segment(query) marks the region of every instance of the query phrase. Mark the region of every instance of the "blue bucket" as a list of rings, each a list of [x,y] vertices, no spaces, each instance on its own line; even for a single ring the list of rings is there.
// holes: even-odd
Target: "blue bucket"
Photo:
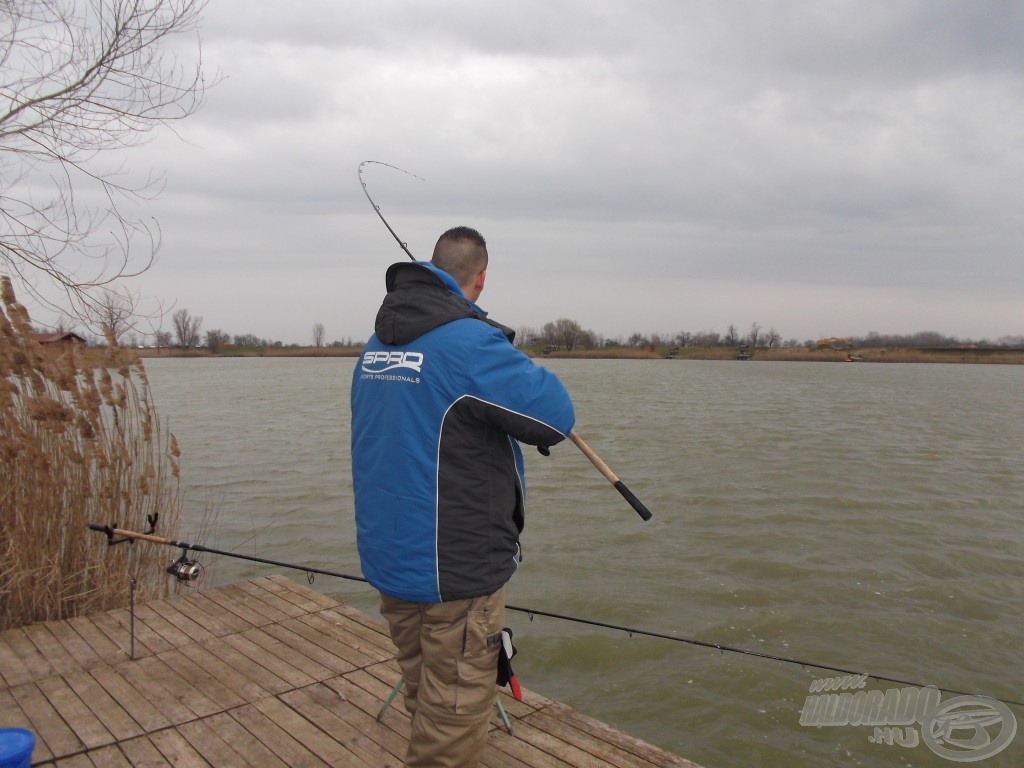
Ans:
[[[31,756],[35,743],[35,736],[29,731],[18,728],[0,728],[0,768],[29,768]]]

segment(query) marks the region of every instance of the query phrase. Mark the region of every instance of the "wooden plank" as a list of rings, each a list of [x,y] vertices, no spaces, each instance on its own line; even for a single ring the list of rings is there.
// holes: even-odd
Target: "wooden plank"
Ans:
[[[211,719],[202,719],[178,726],[178,731],[211,765],[218,766],[263,765],[258,762],[254,763],[249,761],[230,746],[221,736],[215,728],[211,726]]]
[[[263,666],[257,663],[249,656],[236,649],[229,637],[203,646],[207,652],[216,657],[236,672],[243,675],[264,691],[274,694],[290,690],[293,686]],[[253,699],[260,697],[246,696]]]
[[[153,744],[148,736],[144,736],[122,743],[121,749],[126,758],[132,766],[145,766],[145,768],[173,768],[172,764],[164,758],[157,747]]]
[[[259,585],[289,601],[300,608],[306,613],[311,613],[320,610],[337,606],[339,602],[311,588],[300,584],[282,575],[270,575],[260,580]]]
[[[344,719],[358,729],[372,736],[373,740],[390,754],[403,757],[406,753],[409,730],[409,718],[403,706],[396,700],[397,707],[393,706],[381,721],[376,721],[376,716],[384,700],[368,693],[345,676],[326,681],[323,685],[350,705],[344,708]]]
[[[320,768],[328,765],[306,748],[265,714],[256,708],[259,703],[239,708],[230,712],[230,716],[288,765],[294,768]]]
[[[123,662],[116,669],[133,687],[145,695],[149,700],[174,726],[207,715],[220,711],[213,702],[192,689],[154,655],[140,660]]]
[[[81,666],[49,630],[46,623],[38,623],[23,627],[24,634],[35,646],[41,655],[45,657],[56,674],[69,674],[81,670]]]
[[[90,749],[111,744],[116,740],[110,732],[68,684],[61,677],[52,677],[39,681],[36,685],[63,720],[74,732],[79,741]]]
[[[260,738],[249,730],[234,715],[247,709],[241,706],[239,709],[211,718],[209,722],[232,748],[246,759],[248,765],[270,768],[282,767],[288,768],[289,764],[276,755]]]
[[[223,707],[206,695],[182,674],[180,670],[167,663],[171,652],[167,652],[158,656],[140,660],[134,663],[140,670],[168,691],[171,696],[189,709],[198,717],[202,717],[222,711]]]
[[[227,713],[207,718],[203,722],[213,729],[224,742],[242,757],[243,761],[239,765],[256,766],[263,768],[288,768],[287,764],[283,761],[261,741]]]
[[[15,630],[8,630],[0,633],[0,689],[31,682],[32,676],[21,659],[8,642],[8,638]]]
[[[18,685],[54,675],[56,672],[45,656],[41,653],[22,628],[9,630],[4,633],[7,647],[14,655],[17,661],[11,664],[12,676]]]
[[[559,762],[563,762],[576,768],[606,768],[614,764],[591,752],[546,731],[534,727],[529,719],[525,720],[517,720],[514,727],[514,735]],[[643,768],[643,766],[632,766],[629,768]]]
[[[74,660],[79,669],[88,669],[107,662],[99,656],[89,643],[73,628],[69,621],[61,621],[59,622],[48,622],[46,628]],[[61,674],[70,674],[78,670],[70,670]]]
[[[143,731],[139,725],[125,710],[88,672],[84,671],[64,678],[68,685],[101,722],[115,740],[121,741],[141,735]]]
[[[247,700],[199,664],[196,657],[200,652],[206,660],[209,655],[199,646],[192,646],[184,652],[176,650],[160,654],[157,658],[173,670],[191,687],[215,703],[217,710],[221,711],[245,704]]]
[[[537,731],[587,752],[602,765],[612,768],[649,768],[653,764],[648,760],[623,750],[619,747],[565,722],[557,717],[553,717],[545,711],[530,716],[523,721],[524,728],[533,728]],[[536,742],[544,738],[531,731],[530,740]]]
[[[267,589],[256,580],[238,583],[239,588],[266,605],[267,609],[273,609],[283,616],[282,620],[302,615],[306,612],[289,601]]]
[[[113,667],[98,667],[88,672],[108,694],[124,708],[147,734],[170,726],[171,721],[140,692]]]
[[[344,603],[338,603],[332,610],[339,612],[368,629],[378,634],[389,637],[388,625],[384,619],[376,615],[371,615]]]
[[[22,708],[9,689],[0,689],[0,713],[2,713],[4,727],[21,728],[35,732],[35,726]],[[37,735],[35,747],[33,751],[33,759],[37,762],[48,760],[52,758],[53,754],[45,743]]]
[[[325,634],[333,634],[344,640],[345,644],[362,655],[368,657],[374,661],[383,661],[396,655],[396,649],[389,637],[375,634],[335,611],[325,611],[304,616],[298,620]]]
[[[404,742],[394,738],[389,744],[396,752],[389,752],[386,746],[373,738],[373,728],[368,730],[350,722],[345,716],[351,717],[351,705],[335,691],[320,684],[290,692],[281,696],[282,700],[321,730],[329,734],[366,764],[383,768],[387,766],[401,767],[405,753]]]
[[[83,750],[86,746],[67,725],[35,684],[30,683],[8,689],[31,724],[30,729],[36,736],[37,743],[42,742],[53,756],[58,757],[74,754]]]
[[[333,652],[356,667],[367,667],[395,657],[396,652],[393,647],[384,652],[379,645],[365,642],[351,633],[348,626],[339,623],[321,614],[303,616],[293,622],[305,624],[311,632],[322,637],[331,638],[330,648]]]
[[[80,754],[61,759],[59,762],[60,768],[96,768],[94,763],[87,754]]]
[[[345,666],[337,671],[343,672],[377,663],[382,660],[379,654],[368,655],[352,645],[352,639],[343,628],[323,620],[318,620],[316,616],[305,616],[285,622],[281,625],[317,646],[332,657],[338,660],[337,664]]]
[[[401,675],[401,671],[395,658],[391,660],[363,668],[363,671],[379,681],[390,690]]]
[[[349,662],[341,656],[328,650],[324,645],[330,645],[332,638],[328,638],[313,632],[301,622],[295,620],[279,625],[270,625],[259,631],[287,646],[325,671],[318,679],[322,679],[353,670],[358,666]]]
[[[206,642],[216,636],[179,608],[176,602],[165,600],[160,600],[148,603],[136,609],[136,617],[140,617],[156,630],[174,647],[179,647],[193,643]],[[159,621],[156,617],[160,617],[164,621]]]
[[[132,765],[121,751],[119,745],[112,745],[89,753],[89,757],[92,765],[96,768],[137,768]],[[63,761],[60,768],[65,768]]]
[[[249,592],[241,588],[239,584],[233,584],[225,587],[220,587],[205,593],[208,598],[254,626],[263,626],[270,623],[277,623],[290,617],[270,606]]]
[[[673,768],[701,768],[691,762],[615,729],[604,723],[581,713],[561,703],[555,703],[544,713],[584,732],[591,739],[606,743],[658,766],[669,766]]]
[[[107,613],[93,614],[89,617],[102,629],[108,632],[110,637],[115,638],[126,653],[130,653],[132,645],[132,626],[130,612],[121,608]],[[135,657],[141,657],[168,650],[172,647],[162,636],[136,615],[136,620],[134,626],[134,637]]]
[[[194,642],[204,642],[210,637],[218,637],[247,629],[249,626],[237,626],[232,622],[237,621],[236,617],[225,618],[224,612],[216,610],[216,606],[204,598],[197,600],[197,593],[193,592],[164,603],[164,607],[168,611],[172,610],[185,617],[203,630],[204,637],[193,637]],[[178,624],[169,613],[164,613],[172,623]],[[207,606],[212,606],[210,610],[206,610]]]
[[[336,740],[335,735],[326,733],[280,700],[275,698],[260,700],[252,706],[259,711],[294,738],[306,749],[329,766],[350,766],[354,768],[382,768],[378,761],[367,762],[358,753],[348,749],[346,745]]]
[[[137,605],[135,612],[135,629],[136,655],[141,656],[153,655],[175,648],[176,644],[167,638],[180,636],[177,629],[159,614],[144,605]],[[130,630],[130,614],[126,611],[119,610],[111,613],[115,621],[126,630]],[[140,644],[144,647],[147,653],[138,653]]]
[[[92,620],[93,616],[80,616],[68,620],[67,625],[76,632],[91,649],[102,663],[114,663],[129,652],[129,647],[123,646],[114,641],[110,634],[102,629]]]
[[[488,747],[484,751],[480,764],[483,768],[537,768],[537,766],[530,765],[515,757],[501,750],[500,747],[492,742],[489,737]]]
[[[214,634],[220,636],[226,634],[242,632],[253,627],[252,623],[242,618],[234,612],[227,610],[220,604],[211,599],[210,593],[203,591],[195,591],[181,599],[189,604],[191,609],[197,612],[197,620]],[[201,614],[202,620],[198,619]]]
[[[241,703],[248,703],[272,694],[272,693],[233,667],[222,658],[214,654],[204,646],[193,646],[188,651],[190,660],[195,664],[197,668],[219,682],[234,695],[241,699]]]
[[[234,635],[224,638],[224,643],[248,658],[253,662],[285,682],[284,690],[296,687],[301,687],[316,682],[314,678],[294,668],[285,660],[273,654],[254,642],[248,635],[252,632],[257,632],[261,630],[252,630],[244,635]]]
[[[581,765],[574,765],[548,753],[516,735],[511,737],[506,731],[493,729],[488,733],[488,748],[503,753],[535,768],[604,768],[598,763],[593,763]]]
[[[210,764],[189,742],[184,736],[174,729],[169,729],[151,735],[150,740],[168,762],[176,768],[209,768]]]

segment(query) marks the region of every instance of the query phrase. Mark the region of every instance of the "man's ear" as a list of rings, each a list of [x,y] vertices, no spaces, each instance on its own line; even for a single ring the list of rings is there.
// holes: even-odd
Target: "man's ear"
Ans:
[[[483,291],[486,279],[486,269],[484,269],[475,277],[474,287],[478,293]]]

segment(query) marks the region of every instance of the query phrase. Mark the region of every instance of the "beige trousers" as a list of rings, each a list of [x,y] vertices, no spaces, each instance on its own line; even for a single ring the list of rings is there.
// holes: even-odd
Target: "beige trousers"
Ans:
[[[504,587],[490,596],[440,603],[413,603],[381,595],[381,614],[389,624],[391,636],[398,649],[398,661],[405,683],[405,704],[413,720],[405,766],[411,768],[476,768],[483,752],[497,694],[496,673],[501,630],[504,625],[504,591]]]

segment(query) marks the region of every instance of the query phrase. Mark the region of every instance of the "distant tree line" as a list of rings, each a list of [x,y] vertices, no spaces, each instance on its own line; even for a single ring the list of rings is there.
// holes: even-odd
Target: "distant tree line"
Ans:
[[[675,347],[687,347],[700,348],[730,346],[776,347],[782,345],[782,337],[774,327],[765,331],[759,323],[752,323],[748,332],[741,335],[734,325],[729,325],[724,335],[714,331],[659,333],[644,334],[637,331],[627,337],[607,337],[595,331],[584,328],[576,321],[566,317],[545,324],[540,330],[528,326],[520,327],[517,331],[516,344],[526,347],[554,347],[567,351],[620,347],[654,350]],[[789,340],[785,345],[800,345],[796,340]]]
[[[815,348],[817,340],[785,339],[773,326],[765,330],[759,322],[753,322],[746,333],[740,333],[735,325],[730,324],[724,333],[706,330],[696,331],[662,332],[646,334],[636,332],[626,337],[607,337],[595,331],[583,328],[579,322],[568,318],[560,318],[545,324],[541,329],[524,325],[517,329],[516,344],[523,347],[552,348],[568,351],[618,347],[629,347],[654,351],[669,348],[751,347],[756,348],[798,347]],[[861,337],[853,336],[845,337],[851,346],[861,348],[942,348],[968,346],[989,347],[1024,347],[1024,336],[1003,336],[995,341],[983,340],[977,341],[949,336],[933,331],[923,331],[910,334],[883,334],[873,331]]]
[[[188,309],[183,308],[176,311],[172,316],[173,334],[168,331],[158,331],[155,335],[157,347],[199,348],[204,347],[214,353],[228,346],[253,348],[268,347],[278,348],[286,346],[298,347],[300,344],[290,344],[259,337],[254,334],[241,334],[231,335],[219,329],[211,329],[201,334],[202,317],[191,314]],[[312,337],[313,346],[348,347],[361,345],[361,342],[349,338],[326,343],[326,330],[323,323],[317,321],[312,327]]]
[[[766,331],[759,322],[753,322],[744,334],[733,324],[728,325],[724,333],[710,330],[644,333],[635,332],[627,336],[608,337],[596,331],[583,328],[579,322],[569,318],[559,318],[540,327],[522,326],[516,329],[516,345],[521,347],[569,351],[617,348],[632,348],[654,352],[680,348],[748,347],[752,348],[805,347],[811,349],[824,346],[820,340],[785,339],[772,325]],[[226,347],[271,348],[307,346],[294,343],[288,344],[250,334],[231,334],[219,329],[202,330],[203,318],[182,307],[171,316],[172,330],[157,330],[150,334],[157,348],[206,348],[214,353]],[[1007,335],[992,341],[953,337],[934,331],[921,331],[910,334],[882,334],[872,330],[867,335],[840,337],[843,348],[940,348],[963,347],[998,348],[1024,348],[1024,335]],[[126,341],[131,346],[141,346],[135,322],[133,297],[108,291],[102,305],[103,313],[96,318],[107,333],[120,343]],[[361,347],[364,342],[350,338],[327,342],[325,324],[316,321],[311,328],[312,347]],[[90,337],[90,344],[104,343],[97,337]],[[62,319],[60,330],[69,330]]]

